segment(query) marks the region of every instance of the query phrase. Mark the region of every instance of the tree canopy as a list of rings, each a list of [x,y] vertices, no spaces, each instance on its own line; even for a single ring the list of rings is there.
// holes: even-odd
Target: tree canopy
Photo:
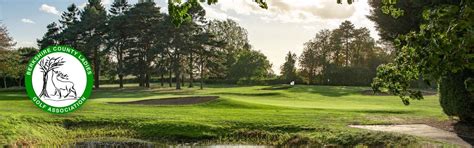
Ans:
[[[428,83],[434,81],[440,85],[441,100],[444,111],[449,115],[459,116],[464,121],[474,122],[474,97],[473,93],[474,59],[474,52],[473,48],[474,40],[472,36],[474,21],[474,12],[472,9],[474,2],[465,0],[461,0],[447,1],[442,0],[438,1],[430,1],[429,5],[425,6],[423,11],[416,15],[422,19],[418,29],[413,29],[409,33],[400,35],[394,42],[397,47],[395,62],[378,67],[377,75],[372,86],[375,91],[387,90],[393,94],[400,96],[404,104],[409,104],[411,99],[419,100],[423,98],[421,92],[411,88],[411,82],[420,78],[424,79]],[[382,7],[395,7],[398,2],[394,1],[387,2],[383,0]],[[388,8],[384,13],[393,15],[392,10]]]

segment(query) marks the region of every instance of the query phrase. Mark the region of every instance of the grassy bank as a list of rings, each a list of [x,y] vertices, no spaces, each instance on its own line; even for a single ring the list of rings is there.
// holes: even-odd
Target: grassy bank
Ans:
[[[309,143],[318,144],[354,145],[361,144],[369,145],[392,144],[402,145],[417,143],[425,140],[404,135],[376,132],[372,132],[346,127],[351,124],[386,124],[434,122],[447,119],[440,108],[437,96],[427,96],[425,100],[413,102],[411,106],[404,106],[396,96],[375,96],[363,95],[359,92],[370,88],[358,87],[314,86],[296,86],[292,88],[272,89],[267,86],[240,87],[236,86],[221,86],[217,85],[201,90],[187,88],[183,90],[177,91],[171,88],[161,88],[157,86],[152,89],[139,88],[128,85],[125,89],[117,89],[112,86],[107,86],[94,92],[90,100],[80,109],[72,113],[64,115],[55,115],[47,113],[39,109],[28,99],[23,91],[0,91],[0,144],[59,144],[72,142],[86,138],[135,138],[149,141],[177,143],[184,142],[218,142],[227,143],[278,144],[305,144]],[[129,105],[108,103],[147,99],[151,99],[194,95],[206,95],[221,96],[218,100],[196,105],[172,106]]]

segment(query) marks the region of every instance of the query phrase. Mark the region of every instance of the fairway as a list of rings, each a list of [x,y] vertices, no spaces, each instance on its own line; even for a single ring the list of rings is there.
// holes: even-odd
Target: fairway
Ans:
[[[279,89],[271,89],[272,86],[250,86],[214,85],[201,91],[196,88],[186,88],[182,90],[177,90],[155,86],[150,89],[141,88],[128,85],[123,89],[117,89],[115,85],[106,85],[102,88],[94,91],[92,96],[83,107],[72,113],[63,115],[54,115],[40,110],[25,96],[23,91],[0,91],[0,144],[60,144],[81,141],[83,137],[92,138],[131,138],[163,143],[200,142],[241,143],[279,145],[292,144],[383,145],[402,145],[422,143],[430,140],[397,134],[367,131],[347,127],[353,124],[390,124],[423,123],[430,124],[447,120],[440,107],[437,96],[425,96],[425,100],[413,101],[411,105],[405,107],[398,97],[391,96],[364,95],[360,92],[371,88],[365,87],[323,86],[313,86],[297,85],[291,88]],[[110,102],[122,102],[185,96],[219,96],[218,99],[192,105],[156,105],[118,104]]]

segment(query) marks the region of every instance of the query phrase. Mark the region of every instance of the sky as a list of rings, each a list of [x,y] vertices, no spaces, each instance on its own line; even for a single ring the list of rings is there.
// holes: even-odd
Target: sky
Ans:
[[[272,68],[277,75],[280,71],[280,67],[284,62],[286,54],[290,51],[298,55],[302,52],[304,43],[312,39],[319,30],[326,29],[336,29],[342,21],[348,20],[354,23],[356,27],[365,27],[369,29],[373,38],[379,39],[373,22],[366,18],[371,9],[366,0],[356,0],[352,5],[344,4],[337,4],[335,0],[267,0],[269,7],[267,10],[259,8],[252,0],[219,0],[218,4],[212,5],[203,4],[206,11],[206,16],[210,19],[218,19],[220,20],[231,19],[237,22],[248,31],[248,36],[253,49],[258,50],[265,54],[273,66]],[[87,0],[0,0],[0,20],[7,28],[11,37],[17,42],[17,47],[23,47],[28,46],[37,47],[35,40],[41,38],[46,31],[46,26],[50,23],[56,21],[60,18],[60,14],[70,5],[74,3],[80,7],[85,7]],[[158,7],[163,7],[162,11],[166,12],[167,4],[167,0],[154,0]],[[107,8],[112,4],[113,0],[102,0],[102,4]],[[129,3],[134,4],[139,0],[129,0]]]

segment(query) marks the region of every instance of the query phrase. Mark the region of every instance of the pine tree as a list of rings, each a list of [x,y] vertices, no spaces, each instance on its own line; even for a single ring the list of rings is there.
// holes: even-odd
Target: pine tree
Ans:
[[[286,60],[284,64],[281,67],[281,75],[282,79],[289,81],[294,81],[297,79],[296,68],[296,61],[297,59],[296,54],[289,52],[288,53],[285,59]]]
[[[47,26],[47,31],[43,37],[42,39],[37,40],[38,46],[41,48],[39,49],[44,49],[49,46],[54,45],[60,44],[59,43],[59,37],[60,29],[58,25],[54,22],[48,25]]]

